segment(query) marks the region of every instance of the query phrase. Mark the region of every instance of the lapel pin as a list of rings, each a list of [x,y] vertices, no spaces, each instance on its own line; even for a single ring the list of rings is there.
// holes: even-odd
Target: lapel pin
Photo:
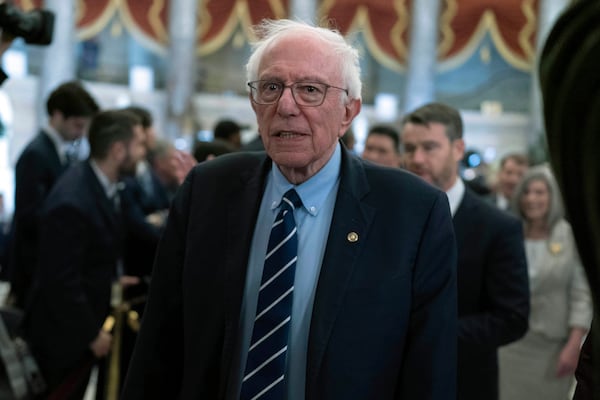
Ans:
[[[553,242],[549,244],[549,249],[551,253],[551,254],[555,255],[559,254],[562,250],[562,246],[561,243],[557,242]]]
[[[347,240],[352,243],[357,242],[358,240],[358,234],[355,232],[349,232],[347,236]]]

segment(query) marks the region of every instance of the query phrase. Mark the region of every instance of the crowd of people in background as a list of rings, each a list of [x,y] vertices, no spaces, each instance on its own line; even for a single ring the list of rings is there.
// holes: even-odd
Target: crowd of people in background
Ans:
[[[20,154],[15,169],[15,212],[10,219],[2,213],[2,249],[1,267],[3,280],[11,282],[6,304],[24,312],[16,331],[28,341],[48,388],[44,395],[80,398],[85,392],[95,358],[99,363],[97,398],[105,396],[106,359],[113,341],[111,331],[102,328],[106,317],[110,314],[113,283],[120,282],[123,303],[134,298],[131,308],[140,317],[143,312],[155,251],[167,218],[171,201],[191,168],[198,163],[240,149],[241,126],[229,119],[216,123],[213,142],[195,142],[193,152],[181,151],[157,132],[151,112],[139,104],[119,109],[101,110],[97,102],[81,83],[72,80],[56,87],[46,100],[47,122]],[[123,381],[135,339],[135,329],[125,328],[120,332],[119,381]],[[76,151],[81,140],[89,142],[89,155],[83,157]]]
[[[133,321],[119,333],[118,380],[109,376],[115,334],[104,322],[115,309],[115,297],[143,318],[159,242],[167,230],[162,258],[157,259],[163,283],[155,284],[159,299],[149,310],[158,320],[178,306],[178,326],[152,326],[167,338],[183,326],[183,300],[173,293],[176,277],[166,270],[167,256],[180,260],[177,253],[196,231],[207,241],[201,248],[218,252],[224,244],[211,240],[200,226],[219,208],[196,198],[200,192],[208,198],[213,190],[224,204],[229,194],[210,186],[199,188],[192,182],[228,185],[241,197],[245,194],[231,181],[262,162],[248,151],[264,150],[285,174],[266,177],[268,190],[287,179],[297,187],[305,181],[292,182],[299,164],[279,143],[272,133],[261,132],[254,141],[242,143],[242,126],[232,119],[220,119],[213,128],[214,141],[197,141],[190,152],[179,150],[156,130],[151,113],[142,105],[102,111],[91,94],[79,82],[64,82],[47,99],[48,122],[21,153],[15,168],[15,209],[2,259],[2,275],[12,283],[8,304],[24,311],[20,331],[27,340],[48,386],[43,395],[82,399],[94,366],[98,372],[97,399],[112,390],[121,390],[140,328]],[[591,325],[592,302],[569,223],[564,214],[559,190],[548,165],[530,166],[526,154],[504,154],[486,195],[475,193],[461,177],[459,165],[466,152],[460,112],[447,104],[431,103],[409,112],[396,124],[372,124],[365,139],[364,150],[357,158],[365,160],[366,167],[347,167],[356,138],[338,107],[327,102],[332,94],[345,93],[347,113],[358,113],[360,97],[351,97],[344,81],[335,86],[312,82],[310,90],[324,89],[318,98],[295,80],[294,68],[316,69],[270,43],[259,56],[295,60],[298,66],[265,73],[266,79],[279,74],[289,87],[276,80],[267,82],[278,97],[269,97],[262,87],[251,86],[251,99],[261,130],[270,130],[270,107],[293,114],[300,107],[330,107],[328,118],[341,123],[328,142],[325,162],[344,160],[344,175],[367,170],[375,192],[386,185],[413,185],[425,201],[431,201],[438,190],[445,193],[454,236],[438,237],[420,216],[412,221],[439,249],[455,242],[457,254],[448,251],[448,258],[456,259],[457,333],[457,399],[566,399],[570,392],[581,345]],[[281,25],[279,33],[289,30],[288,36],[274,33],[275,43],[295,44],[301,49],[331,54],[325,44],[342,47],[324,33],[293,25]],[[128,389],[131,396],[144,390],[132,387],[138,378],[153,376],[145,354],[159,337],[147,333]],[[74,153],[72,144],[86,137],[90,153],[84,160]],[[399,188],[397,205],[376,196],[375,203],[382,208],[404,207]],[[423,326],[408,334],[432,335],[433,323],[423,318]],[[236,348],[235,367],[243,371],[241,343],[227,343]],[[330,182],[331,193],[354,185],[351,180]],[[245,390],[241,377],[228,370],[221,373],[234,377],[236,390]],[[358,232],[343,232],[349,242],[363,240]],[[208,274],[205,278],[224,286],[218,271]],[[265,84],[258,71],[250,71],[253,84]],[[247,197],[258,211],[262,193]],[[238,154],[218,164],[212,160],[228,153]],[[386,381],[375,390],[401,389]],[[391,234],[393,229],[376,219],[376,226]],[[174,201],[176,214],[168,228],[169,211]],[[447,216],[432,206],[431,211],[442,221]],[[265,204],[261,206],[260,221],[267,221]],[[213,166],[190,173],[198,163]],[[339,340],[353,341],[336,330]],[[323,202],[333,208],[335,196]],[[414,393],[422,392],[401,380]],[[333,66],[342,57],[335,52]],[[194,196],[198,211],[189,203]],[[345,357],[328,355],[337,362]],[[329,80],[339,75],[332,69]],[[249,337],[253,327],[244,326]],[[254,310],[244,311],[254,319]],[[336,363],[322,367],[334,370]],[[330,394],[339,389],[332,383]],[[229,240],[225,232],[218,237]]]
[[[526,153],[510,152],[501,157],[495,177],[487,177],[489,194],[481,196],[467,187],[460,196],[456,194],[456,185],[463,186],[457,174],[458,162],[465,155],[458,112],[443,104],[429,104],[405,116],[399,128],[374,126],[369,130],[362,158],[386,166],[406,168],[445,191],[448,195],[453,212],[459,255],[458,270],[459,324],[459,399],[498,398],[502,400],[551,399],[568,399],[573,390],[575,370],[583,341],[590,328],[593,311],[591,295],[569,223],[565,218],[560,192],[549,166],[545,164],[531,166]],[[511,250],[524,245],[526,262],[520,249],[519,260],[509,260]],[[485,321],[475,330],[473,310],[479,310]],[[502,228],[499,216],[512,219],[513,229]],[[492,235],[493,249],[485,246],[487,235]],[[503,257],[504,261],[493,266],[493,257]],[[484,361],[484,348],[489,350],[489,362]],[[512,321],[512,327],[496,325]],[[469,353],[479,359],[466,360]],[[501,211],[497,213],[485,202]],[[479,278],[479,286],[472,285]],[[474,262],[479,253],[481,258]],[[465,327],[461,328],[461,318]]]

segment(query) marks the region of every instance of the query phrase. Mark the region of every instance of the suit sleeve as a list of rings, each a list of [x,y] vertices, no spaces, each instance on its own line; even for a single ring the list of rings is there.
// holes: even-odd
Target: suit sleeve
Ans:
[[[129,234],[154,246],[158,243],[162,230],[158,227],[147,222],[145,213],[139,202],[136,198],[134,191],[130,186],[126,186],[125,190],[121,191],[121,203],[127,229]]]
[[[191,188],[189,175],[174,200],[169,215],[167,223],[158,248],[153,270],[147,305],[142,319],[142,323],[128,371],[122,395],[122,399],[156,399],[177,398],[177,389],[181,386],[183,359],[182,295],[181,278],[184,259],[187,213]]]
[[[485,270],[485,297],[483,301],[486,306],[481,312],[459,318],[459,344],[467,346],[471,349],[485,351],[494,350],[498,347],[512,342],[523,336],[527,330],[529,313],[529,284],[522,226],[517,219],[512,218],[496,221],[495,236],[489,240]]]
[[[455,397],[456,389],[457,306],[456,266],[457,252],[452,222],[448,204],[445,194],[440,193],[433,207],[423,232],[414,270],[411,314],[409,332],[403,365],[396,398],[401,399],[430,399],[449,400]]]
[[[37,226],[41,211],[43,202],[52,187],[48,177],[47,166],[44,165],[44,156],[41,154],[36,154],[32,152],[25,152],[17,164],[15,172],[16,190],[16,213],[15,218],[18,218],[20,227],[26,229],[33,229]]]
[[[66,206],[62,206],[52,210],[43,216],[40,234],[40,246],[38,267],[40,272],[40,284],[44,298],[55,318],[56,323],[55,329],[62,334],[68,333],[72,339],[71,346],[73,350],[84,351],[97,335],[100,328],[95,317],[85,290],[82,272],[85,267],[85,252],[89,247],[90,241],[85,217],[74,208]]]

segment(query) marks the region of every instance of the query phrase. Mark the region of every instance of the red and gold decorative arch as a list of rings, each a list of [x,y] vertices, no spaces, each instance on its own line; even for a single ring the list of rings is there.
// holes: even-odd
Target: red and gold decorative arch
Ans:
[[[450,68],[459,65],[472,55],[485,34],[489,34],[504,59],[516,68],[527,70],[531,67],[534,54],[538,6],[538,0],[442,0],[442,12],[440,18],[440,32],[439,55],[442,64]],[[318,12],[319,18],[328,20],[345,34],[359,30],[364,36],[369,50],[380,63],[394,69],[402,69],[406,63],[410,21],[410,11],[413,0],[321,0]],[[77,0],[77,28],[80,39],[87,39],[97,34],[117,16],[126,28],[146,46],[156,51],[164,51],[168,42],[168,12],[170,0]],[[222,48],[237,31],[241,30],[247,38],[252,37],[251,26],[266,18],[286,18],[289,14],[289,0],[199,0],[197,41],[199,54],[209,54]],[[16,0],[17,4],[25,10],[43,6],[43,0]]]
[[[538,0],[444,0],[444,7],[440,20],[441,39],[439,49],[440,59],[447,64],[462,64],[463,60],[469,58],[476,49],[483,36],[489,33],[496,47],[504,59],[515,68],[530,69],[535,52],[535,44],[537,24]]]
[[[405,64],[408,51],[409,0],[373,0],[369,1],[353,0],[324,0],[319,11],[320,18],[330,20],[341,32],[348,33],[354,31],[362,32],[369,48],[379,62],[391,68],[395,68]]]

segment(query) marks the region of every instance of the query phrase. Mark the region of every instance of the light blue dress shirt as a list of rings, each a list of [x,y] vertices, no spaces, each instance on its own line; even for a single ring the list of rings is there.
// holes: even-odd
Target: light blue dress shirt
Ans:
[[[294,186],[304,206],[294,210],[294,216],[298,229],[298,257],[296,266],[290,335],[288,349],[287,375],[288,379],[288,400],[305,400],[306,361],[308,346],[308,339],[314,299],[318,278],[328,236],[338,189],[341,160],[341,148],[338,144],[329,162],[315,175],[299,186],[295,186],[288,182],[275,165],[267,177],[267,182],[252,240],[240,321],[241,340],[237,343],[236,352],[232,366],[232,381],[236,386],[228,389],[228,399],[238,399],[245,366],[247,353],[251,337],[264,261],[271,227],[278,211],[278,207],[285,192]]]

